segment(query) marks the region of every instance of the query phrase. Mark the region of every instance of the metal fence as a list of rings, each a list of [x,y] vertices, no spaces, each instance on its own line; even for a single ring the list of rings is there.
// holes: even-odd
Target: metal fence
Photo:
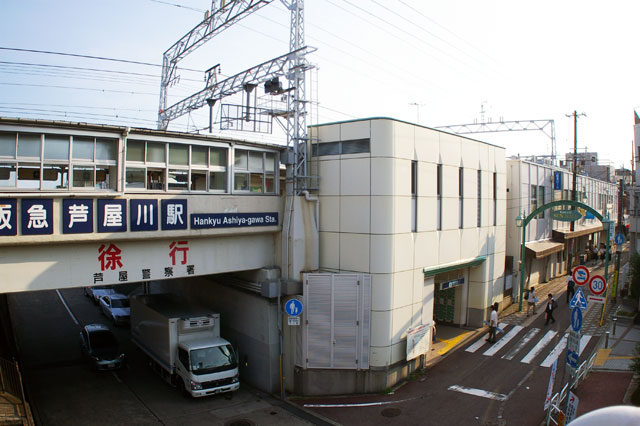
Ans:
[[[547,412],[545,425],[548,426],[551,424],[558,425],[557,416],[558,418],[559,413],[564,413],[564,402],[568,395],[569,390],[577,388],[585,379],[591,370],[597,353],[597,350],[589,359],[581,363],[577,370],[572,382],[570,381],[564,385],[560,392],[553,395]]]
[[[19,370],[18,363],[15,361],[11,361],[1,358],[0,359],[0,393],[7,393],[21,400],[24,404],[25,400],[24,395],[21,376]]]

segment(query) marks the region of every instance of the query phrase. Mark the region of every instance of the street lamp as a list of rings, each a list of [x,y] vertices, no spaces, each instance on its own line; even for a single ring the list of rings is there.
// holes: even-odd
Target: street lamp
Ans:
[[[522,307],[524,290],[524,272],[525,240],[525,232],[526,226],[524,226],[524,220],[525,222],[524,214],[519,214],[515,219],[517,228],[522,228],[521,246],[520,267],[520,282],[519,305],[519,311],[522,311]]]

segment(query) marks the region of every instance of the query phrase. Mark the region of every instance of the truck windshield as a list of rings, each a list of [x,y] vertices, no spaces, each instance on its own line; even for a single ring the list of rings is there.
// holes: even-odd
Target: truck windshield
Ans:
[[[228,370],[236,368],[237,364],[235,353],[231,345],[223,345],[214,347],[197,349],[190,351],[191,371],[195,374],[199,375]]]

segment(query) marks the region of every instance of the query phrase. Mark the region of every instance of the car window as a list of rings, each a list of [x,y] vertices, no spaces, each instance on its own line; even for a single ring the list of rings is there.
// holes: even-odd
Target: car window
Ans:
[[[126,308],[130,307],[129,300],[127,299],[113,299],[111,302],[111,306],[114,308]]]

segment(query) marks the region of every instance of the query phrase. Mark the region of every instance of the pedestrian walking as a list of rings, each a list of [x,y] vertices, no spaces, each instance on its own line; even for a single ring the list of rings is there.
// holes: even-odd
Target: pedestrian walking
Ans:
[[[538,299],[535,294],[535,288],[531,287],[526,298],[527,300],[527,316],[529,316],[530,307],[531,308],[533,308],[533,315],[537,314],[536,313],[536,303]]]
[[[496,342],[496,331],[498,322],[497,307],[494,305],[492,305],[489,326],[489,336],[486,340],[487,342],[494,343]]]
[[[549,321],[552,321],[552,324],[556,322],[554,318],[553,317],[553,312],[556,307],[557,309],[557,303],[554,299],[552,294],[550,293],[547,300],[545,310],[545,316],[546,318],[545,325],[548,325]]]
[[[573,279],[571,274],[569,274],[566,280],[567,286],[567,302],[568,304],[573,296],[574,296],[575,292],[575,283]]]

